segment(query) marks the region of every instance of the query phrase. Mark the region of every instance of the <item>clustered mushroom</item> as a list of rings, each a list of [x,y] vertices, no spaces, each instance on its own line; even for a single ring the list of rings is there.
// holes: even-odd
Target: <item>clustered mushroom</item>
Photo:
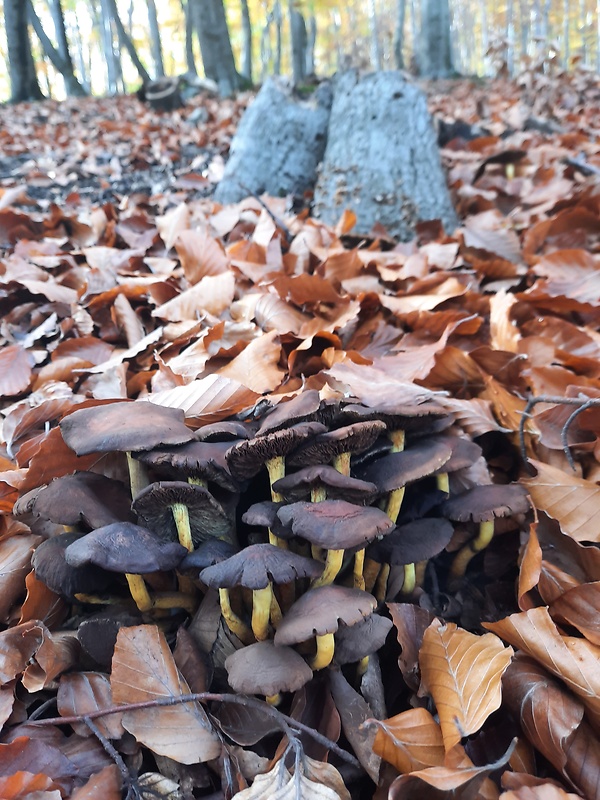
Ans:
[[[470,561],[492,541],[495,517],[510,516],[521,521],[529,506],[525,491],[518,484],[494,485],[478,447],[454,424],[454,420],[426,390],[415,401],[368,403],[353,398],[323,399],[315,389],[276,404],[192,430],[182,412],[140,400],[88,405],[65,416],[60,425],[63,439],[78,455],[114,453],[128,466],[129,486],[112,476],[82,472],[66,476],[22,496],[14,513],[61,528],[36,550],[32,563],[38,578],[70,602],[104,604],[104,612],[81,626],[81,640],[107,664],[118,627],[128,620],[195,612],[201,592],[214,599],[228,641],[221,661],[234,691],[261,695],[274,704],[309,681],[315,671],[358,661],[360,671],[382,646],[391,627],[383,603],[400,591],[405,598],[416,597],[426,564],[435,559],[450,584],[462,581]],[[94,651],[94,630],[106,631],[106,644]],[[454,522],[462,523],[457,544]]]

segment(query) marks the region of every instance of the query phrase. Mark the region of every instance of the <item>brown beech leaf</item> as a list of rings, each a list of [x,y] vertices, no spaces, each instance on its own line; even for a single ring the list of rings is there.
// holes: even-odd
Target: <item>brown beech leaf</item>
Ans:
[[[499,800],[580,800],[580,795],[566,792],[565,790],[551,783],[546,783],[538,786],[524,786],[518,789],[504,792],[501,794]]]
[[[79,770],[75,763],[62,753],[58,747],[39,739],[33,739],[26,736],[19,736],[7,744],[0,744],[0,776],[9,776],[21,771],[36,774],[44,774],[52,776],[53,781],[63,787],[70,786],[72,778],[78,774]]]
[[[512,615],[494,623],[482,623],[484,627],[490,630],[530,656],[555,676],[562,679],[582,701],[596,724],[600,724],[600,648],[583,639],[567,636],[562,636],[549,614],[548,608],[532,608],[530,610]]]
[[[189,687],[178,671],[164,635],[152,624],[119,629],[112,662],[111,681],[114,702],[118,704],[141,702],[158,699],[176,698],[190,693]],[[200,704],[192,702],[125,712],[122,718],[123,727],[137,739],[159,755],[164,755],[180,763],[189,764],[211,760],[221,755],[221,744]]]
[[[57,697],[57,708],[60,716],[71,716],[84,715],[113,706],[109,677],[99,672],[81,672],[63,675],[60,680]],[[124,733],[120,714],[113,714],[100,718],[95,723],[104,736],[109,739],[119,739]],[[87,737],[94,735],[88,726],[83,723],[73,723],[73,728],[79,736]]]
[[[103,458],[102,454],[95,453],[79,457],[67,446],[62,437],[59,426],[50,430],[37,445],[32,455],[27,476],[21,488],[22,492],[50,483],[53,478],[77,471],[87,471]],[[21,459],[25,452],[25,448],[21,448],[17,457]]]
[[[441,729],[430,713],[424,708],[416,708],[401,713],[387,720],[369,720],[370,724],[378,729],[373,746],[374,752],[390,763],[401,773],[407,773],[431,767],[444,765],[445,751]]]
[[[195,230],[181,230],[175,241],[175,248],[178,254],[186,277],[191,285],[197,284],[203,277],[223,273],[229,268],[229,260],[220,242],[208,235],[205,231]]]
[[[467,400],[448,397],[439,397],[437,401],[443,408],[455,415],[456,421],[470,437],[476,437],[492,431],[506,431],[499,424],[493,415],[490,401],[477,398]]]
[[[388,800],[479,800],[491,796],[482,791],[482,786],[491,772],[498,768],[499,764],[477,767],[472,765],[455,768],[446,766],[434,767],[413,772],[407,775],[402,775],[394,780],[389,789]]]
[[[30,354],[19,345],[10,345],[0,350],[0,396],[7,397],[15,396],[24,392],[28,387],[31,381],[33,360]]]
[[[308,321],[309,317],[303,314],[298,310],[293,308],[275,294],[267,292],[259,297],[254,306],[254,318],[259,328],[266,332],[275,331],[281,334],[291,332],[297,335],[304,324]]]
[[[388,603],[388,608],[397,631],[397,638],[401,648],[401,654],[398,660],[400,669],[407,684],[413,691],[417,692],[420,685],[419,654],[425,631],[435,618],[432,613],[414,604]]]
[[[148,399],[152,402],[165,406],[183,409],[187,417],[203,424],[220,421],[252,405],[259,399],[260,395],[237,381],[220,375],[213,374],[201,379],[194,381],[187,385],[151,394]]]
[[[44,627],[37,622],[33,621],[15,626],[0,633],[0,682],[4,685],[8,683],[23,672],[40,645],[42,640]]]
[[[26,798],[34,796],[40,800],[54,800],[54,796],[57,800],[62,796],[59,786],[47,775],[43,773],[34,773],[27,771],[18,771],[11,775],[0,777],[0,795],[3,800],[26,800]]]
[[[311,765],[304,771],[293,775],[278,761],[270,771],[256,777],[251,787],[236,793],[235,797],[239,800],[349,800],[350,796],[345,787],[341,778],[334,779],[331,771],[336,769],[323,763],[320,768]],[[321,780],[322,776],[326,778],[327,783],[317,782],[314,778]],[[336,789],[341,789],[343,793],[339,793]]]
[[[520,723],[529,740],[569,782],[574,788],[587,798],[600,798],[600,743],[584,717],[584,706],[566,690],[559,681],[552,680],[546,670],[529,657],[520,654],[506,672],[503,679],[506,703]]]
[[[529,531],[529,535],[520,564],[518,586],[518,597],[519,607],[524,611],[535,606],[535,602],[527,596],[530,591],[536,587],[539,581],[542,565],[542,553],[537,534],[537,523],[531,523]]]
[[[39,624],[42,629],[42,640],[35,654],[35,658],[26,668],[23,674],[22,681],[25,688],[31,692],[39,691],[51,684],[59,675],[74,667],[78,661],[80,653],[80,647],[75,631],[59,631],[52,634],[41,621]]]
[[[219,371],[220,376],[234,381],[238,381],[253,391],[259,394],[270,392],[278,387],[285,376],[285,372],[277,366],[281,355],[281,346],[278,340],[278,331],[271,331],[250,342],[243,351]]]
[[[514,296],[503,290],[492,295],[490,299],[490,340],[491,346],[495,349],[514,353],[518,353],[518,343],[521,337],[518,329],[510,318],[511,309],[517,302]]]
[[[185,320],[197,320],[200,313],[205,312],[218,317],[224,310],[229,308],[233,301],[235,289],[235,279],[232,272],[224,272],[216,275],[205,276],[195,285],[158,307],[152,312],[153,316],[173,322],[177,322]]]
[[[574,538],[578,542],[587,541],[600,542],[600,529],[598,525],[598,516],[600,512],[600,487],[596,484],[539,461],[531,460],[537,471],[536,477],[521,479],[521,483],[528,489],[535,506],[559,522],[563,532]]]
[[[26,597],[21,607],[21,613],[19,625],[34,620],[38,620],[44,623],[50,629],[64,619],[68,613],[68,607],[65,601],[51,590],[41,581],[36,578],[34,569],[26,575],[25,584],[27,591]]]
[[[181,203],[163,215],[155,218],[156,227],[168,251],[172,248],[181,232],[188,229],[190,225],[190,211],[186,203]]]
[[[513,650],[504,646],[498,637],[478,636],[459,628],[453,623],[445,624],[436,618],[425,632],[419,656],[423,688],[434,698],[439,718],[445,747],[448,751],[463,738],[479,730],[489,715],[501,705],[501,678],[512,658]]]
[[[23,594],[25,586],[25,579],[31,568],[31,558],[34,550],[41,541],[40,536],[28,535],[15,536],[0,541],[0,619],[4,620],[15,602]]]
[[[596,645],[600,645],[600,621],[599,617],[600,599],[600,582],[580,584],[567,591],[551,603],[549,610],[552,617],[561,621],[565,621],[575,627],[591,642]]]
[[[105,767],[100,771],[90,777],[86,784],[77,789],[71,796],[71,800],[121,800],[122,796],[121,788],[122,782],[121,776],[116,765],[112,764]]]

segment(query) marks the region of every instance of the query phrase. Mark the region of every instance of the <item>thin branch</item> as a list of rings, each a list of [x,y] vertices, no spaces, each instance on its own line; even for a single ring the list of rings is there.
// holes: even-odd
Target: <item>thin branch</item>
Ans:
[[[114,706],[86,714],[51,718],[33,721],[31,725],[42,726],[69,724],[84,722],[113,714],[158,707],[166,707],[189,702],[205,702],[210,701],[230,703],[252,707],[267,713],[278,722],[281,730],[288,735],[290,730],[305,733],[318,743],[329,749],[341,758],[354,766],[360,767],[358,760],[334,742],[317,731],[262,701],[255,698],[235,694],[203,692],[135,703]]]
[[[114,762],[119,770],[124,784],[127,788],[127,800],[139,800],[141,796],[137,782],[130,772],[122,757],[107,738],[102,733],[90,717],[89,715],[83,715],[82,720],[91,731],[101,744],[105,751]]]

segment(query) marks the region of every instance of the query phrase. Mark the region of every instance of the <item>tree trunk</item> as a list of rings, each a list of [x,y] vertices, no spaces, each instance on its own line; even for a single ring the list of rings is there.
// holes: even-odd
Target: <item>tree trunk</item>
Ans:
[[[305,191],[314,188],[317,167],[324,153],[332,92],[328,83],[321,84],[310,99],[305,101],[295,97],[289,84],[280,78],[269,78],[264,84],[257,96],[244,115],[232,142],[230,156],[224,175],[216,190],[215,197],[221,203],[236,202],[253,192],[260,195],[265,192],[273,197],[291,194],[302,197]]]
[[[231,96],[240,86],[240,77],[237,73],[228,29],[223,0],[188,0],[194,7],[194,18],[206,77],[217,82],[221,96]]]
[[[306,53],[306,75],[311,76],[315,75],[315,49],[317,33],[317,23],[315,14],[311,14],[308,19]]]
[[[11,103],[43,99],[43,94],[40,88],[34,68],[28,29],[28,13],[26,4],[19,0],[4,0],[4,16],[8,55],[11,90]]]
[[[373,68],[378,71],[381,67],[381,51],[379,43],[378,24],[377,13],[375,4],[375,0],[368,0],[368,14],[370,34],[371,63]]]
[[[306,77],[306,59],[307,35],[305,21],[303,15],[295,6],[295,0],[288,0],[289,18],[291,42],[293,84],[297,86],[303,83]]]
[[[280,0],[276,0],[273,10],[275,27],[276,39],[275,51],[274,70],[275,75],[281,75],[282,48],[282,30],[283,16],[282,14]]]
[[[395,27],[393,44],[394,58],[396,68],[400,70],[404,68],[404,59],[403,55],[404,41],[404,30],[406,6],[406,0],[397,0],[396,26]]]
[[[426,95],[414,85],[406,82],[398,71],[387,71],[360,76],[355,70],[336,76],[327,145],[315,192],[314,214],[328,224],[335,224],[345,209],[351,209],[357,216],[356,231],[358,235],[369,234],[377,223],[383,225],[392,236],[404,240],[413,239],[418,221],[441,219],[449,234],[453,231],[457,223],[441,165],[436,135],[427,107]]]
[[[242,24],[243,41],[242,56],[242,76],[252,85],[252,29],[249,9],[248,4],[248,0],[241,0]]]
[[[64,57],[59,49],[55,48],[44,30],[40,20],[35,11],[31,0],[26,0],[29,19],[42,46],[44,53],[54,67],[63,77],[66,92],[68,96],[86,96],[87,92],[75,76],[73,65],[67,43],[64,22],[60,0],[56,0],[61,21],[58,26],[61,33],[57,33],[57,38],[59,42],[59,47],[66,48],[66,53]],[[60,44],[61,38],[64,42]]]
[[[570,44],[569,39],[570,33],[569,4],[569,0],[564,0],[563,7],[563,51],[564,65],[565,69],[568,69],[570,54]]]
[[[69,31],[72,42],[74,42],[76,63],[80,74],[82,84],[87,94],[91,94],[90,74],[87,67],[84,55],[82,39],[76,16],[69,21]]]
[[[454,73],[451,48],[449,0],[422,0],[421,13],[420,71],[423,76],[434,78],[443,78],[448,77]]]
[[[194,26],[193,15],[189,0],[180,0],[181,6],[185,20],[185,45],[187,73],[192,76],[198,76],[193,49],[193,38]]]
[[[119,43],[127,52],[143,83],[149,83],[151,79],[148,73],[141,62],[132,41],[124,27],[120,17],[116,3],[116,0],[105,0],[107,9],[114,23]]]
[[[146,0],[147,4],[150,39],[152,56],[154,64],[154,68],[155,78],[164,77],[165,73],[161,41],[161,37],[158,22],[155,0]]]

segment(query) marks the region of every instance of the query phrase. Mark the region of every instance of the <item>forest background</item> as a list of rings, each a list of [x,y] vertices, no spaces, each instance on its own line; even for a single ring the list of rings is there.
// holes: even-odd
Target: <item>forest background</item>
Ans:
[[[511,75],[537,60],[567,68],[575,63],[600,71],[600,0],[448,0],[305,0],[225,0],[224,6],[237,70],[249,85],[262,82],[269,74],[292,74],[291,20],[301,18],[304,39],[302,73],[324,75],[352,66],[389,69],[400,65],[414,72],[425,71],[419,63],[424,18],[433,10],[447,16],[454,71],[463,75],[494,75],[503,69]],[[193,0],[4,0],[0,23],[0,101],[11,97],[6,30],[10,28],[10,16],[20,7],[29,6],[29,32],[38,85],[45,96],[61,99],[78,83],[86,93],[100,95],[131,91],[140,85],[140,64],[150,78],[194,72],[203,73],[203,62],[197,35],[202,8],[221,7],[221,0],[200,3]],[[63,58],[68,51],[76,80],[66,87],[53,55]],[[62,15],[68,50],[58,31]],[[123,46],[123,30],[135,50]]]

